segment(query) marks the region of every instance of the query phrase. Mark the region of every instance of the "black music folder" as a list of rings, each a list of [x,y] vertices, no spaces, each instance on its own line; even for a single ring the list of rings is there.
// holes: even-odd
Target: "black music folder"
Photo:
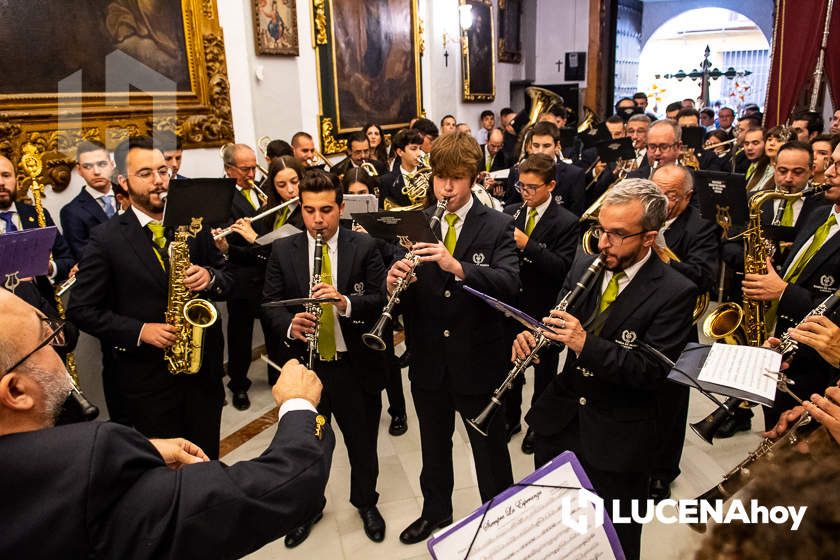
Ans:
[[[696,153],[702,152],[706,133],[706,129],[704,127],[696,126],[687,126],[685,127],[681,127],[681,141],[683,145],[689,147]]]
[[[718,210],[723,210],[728,213],[733,229],[739,230],[748,223],[748,207],[745,175],[716,171],[704,171],[700,170],[693,172],[695,180],[694,190],[699,199],[701,214],[705,219],[717,224]]]
[[[631,139],[627,137],[623,138],[613,139],[599,142],[595,145],[600,161],[606,163],[615,162],[619,160],[632,160],[636,158],[636,153]]]
[[[430,220],[420,209],[410,211],[387,211],[364,213],[353,213],[352,218],[367,231],[371,236],[391,242],[406,238],[413,243],[421,242],[436,243],[437,239],[429,224]]]
[[[193,218],[203,217],[203,227],[214,227],[223,225],[230,221],[231,209],[233,198],[236,191],[236,183],[235,179],[219,178],[202,178],[198,179],[182,179],[170,181],[165,207],[163,223],[166,227],[189,226]]]
[[[588,149],[595,146],[598,142],[611,140],[611,135],[605,123],[600,123],[597,127],[593,127],[581,134],[579,136],[584,147]]]

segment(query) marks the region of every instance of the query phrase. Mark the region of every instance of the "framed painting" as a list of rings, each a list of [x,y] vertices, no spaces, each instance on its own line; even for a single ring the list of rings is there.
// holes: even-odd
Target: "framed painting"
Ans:
[[[314,33],[318,66],[320,111],[319,124],[322,151],[326,154],[334,154],[346,150],[346,138],[352,133],[361,130],[366,123],[374,122],[387,131],[406,127],[412,118],[422,114],[421,73],[420,58],[423,50],[416,0],[313,0]]]
[[[522,51],[520,31],[521,27],[522,0],[498,0],[499,20],[498,57],[500,62],[516,63],[520,63],[522,58]]]
[[[297,17],[295,0],[253,0],[254,22],[254,32],[256,51],[258,55],[279,55],[298,56],[299,48],[297,28]]]
[[[460,18],[462,58],[463,96],[463,101],[493,101],[495,97],[495,42],[492,0],[460,0]]]
[[[39,153],[72,153],[81,139],[99,139],[111,148],[129,135],[171,130],[182,136],[185,147],[214,147],[234,140],[223,36],[214,0],[67,0],[63,2],[0,2],[0,20],[28,23],[24,25],[8,25],[0,27],[0,48],[6,55],[0,58],[0,70],[6,78],[0,85],[0,152],[17,162],[24,146],[34,145]]]

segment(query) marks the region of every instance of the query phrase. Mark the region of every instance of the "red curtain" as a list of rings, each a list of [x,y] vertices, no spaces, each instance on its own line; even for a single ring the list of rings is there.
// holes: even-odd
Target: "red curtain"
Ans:
[[[840,1],[835,0],[833,8],[829,36],[827,46],[825,50],[825,68],[826,80],[830,87],[833,107],[836,110],[840,109]]]
[[[814,72],[824,26],[827,0],[777,0],[772,51],[772,56],[764,125],[768,128],[782,124],[786,121],[802,89]],[[830,58],[828,54],[832,50],[826,49],[826,61]]]

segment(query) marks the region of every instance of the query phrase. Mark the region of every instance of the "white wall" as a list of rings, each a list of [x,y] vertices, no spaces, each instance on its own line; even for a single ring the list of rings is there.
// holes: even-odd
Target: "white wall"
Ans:
[[[565,83],[564,79],[565,52],[586,52],[588,48],[589,0],[537,0],[534,72],[533,78],[536,83],[551,84]],[[585,81],[577,82],[582,90],[585,86]],[[558,71],[557,60],[562,62]],[[595,56],[596,53],[590,53],[586,56]]]

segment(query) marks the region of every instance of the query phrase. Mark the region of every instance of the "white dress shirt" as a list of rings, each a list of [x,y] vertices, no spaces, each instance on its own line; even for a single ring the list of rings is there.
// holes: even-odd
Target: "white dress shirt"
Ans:
[[[803,200],[800,198],[793,201],[787,201],[788,204],[793,204],[793,222],[791,226],[795,225],[798,219],[800,214],[803,207]],[[772,213],[772,218],[774,219],[778,212],[780,206],[783,201],[781,200],[773,200]]]
[[[649,248],[647,254],[637,262],[629,267],[623,270],[624,276],[618,279],[618,296],[629,284],[644,264],[651,258],[652,250]],[[601,293],[605,291],[614,273],[614,272],[607,270],[602,280]]]

